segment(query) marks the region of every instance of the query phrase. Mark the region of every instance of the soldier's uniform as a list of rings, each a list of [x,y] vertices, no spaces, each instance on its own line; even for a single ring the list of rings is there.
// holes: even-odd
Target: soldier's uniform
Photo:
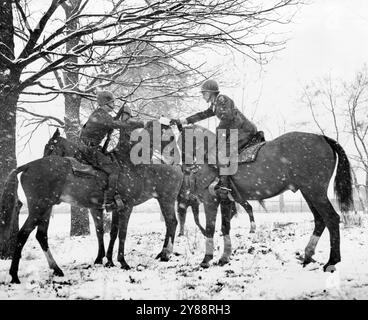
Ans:
[[[217,83],[212,80],[208,80],[202,85],[201,92],[210,92],[211,103],[209,108],[203,111],[197,113],[184,119],[184,123],[193,124],[196,122],[215,116],[219,118],[220,122],[216,130],[217,138],[220,133],[219,129],[225,129],[226,149],[223,148],[216,148],[220,151],[226,152],[226,150],[232,150],[236,152],[248,144],[252,138],[256,135],[257,131],[255,124],[248,119],[236,108],[232,99],[225,95],[219,93],[219,89]],[[230,129],[238,129],[238,139],[236,145],[230,145]],[[220,175],[220,181],[219,186],[225,189],[229,189],[228,175]],[[218,161],[218,167],[229,165],[226,163],[222,163]],[[175,120],[174,118],[173,122],[183,122],[183,120]],[[223,198],[227,198],[227,192],[223,194]]]
[[[214,103],[206,110],[195,114],[185,119],[189,125],[216,115],[221,121],[216,129],[217,134],[220,128],[226,130],[227,136],[226,142],[229,144],[229,135],[230,129],[238,129],[238,147],[239,149],[245,146],[253,137],[257,132],[257,128],[254,123],[249,120],[236,108],[232,99],[225,95],[220,94],[222,95],[218,95]]]
[[[107,91],[102,91],[97,94],[97,101],[100,107],[95,110],[90,116],[80,132],[80,139],[82,143],[81,149],[84,160],[94,166],[106,172],[109,177],[108,188],[105,195],[106,210],[109,211],[114,207],[114,203],[117,198],[115,197],[117,181],[120,168],[118,164],[111,158],[103,154],[100,144],[110,131],[114,129],[121,129],[127,132],[131,129],[131,131],[138,127],[143,127],[143,123],[139,123],[133,122],[132,124],[128,121],[131,116],[131,113],[128,107],[125,107],[124,112],[127,116],[125,121],[117,121],[102,107],[112,104],[114,100],[113,94]],[[122,203],[117,202],[119,206]],[[124,120],[124,115],[122,117]]]

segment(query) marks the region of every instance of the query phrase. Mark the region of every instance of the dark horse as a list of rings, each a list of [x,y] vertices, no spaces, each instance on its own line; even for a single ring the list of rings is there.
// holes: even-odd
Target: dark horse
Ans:
[[[191,208],[195,223],[200,229],[203,235],[206,235],[205,229],[202,226],[199,221],[199,210],[200,200],[191,191],[193,183],[194,177],[193,173],[188,173],[184,173],[184,177],[182,186],[178,195],[177,202],[178,204],[177,209],[179,224],[179,232],[178,236],[184,236],[184,229],[186,218],[187,211],[190,206]],[[254,233],[256,229],[256,224],[255,224],[252,206],[246,201],[241,203],[243,207],[248,214],[250,221],[250,233]],[[231,202],[231,218],[237,214],[237,210],[235,202]]]
[[[290,132],[266,143],[259,151],[255,161],[248,163],[239,163],[237,172],[232,177],[232,183],[242,198],[250,200],[261,200],[273,197],[287,190],[295,191],[300,190],[314,216],[315,226],[312,236],[305,250],[303,265],[310,263],[318,241],[326,226],[329,231],[330,235],[330,256],[328,261],[324,266],[324,271],[334,270],[334,265],[341,261],[340,250],[339,216],[328,199],[327,190],[336,165],[337,169],[334,186],[338,202],[342,212],[346,212],[353,206],[351,173],[349,161],[343,148],[335,141],[328,137],[316,134],[299,132]],[[206,218],[206,251],[201,267],[209,267],[209,263],[213,258],[213,239],[215,228],[216,214],[219,203],[218,199],[209,192],[208,187],[217,175],[217,171],[209,163],[198,164],[199,168],[196,174],[195,193],[203,201]],[[230,228],[230,212],[226,215],[222,215],[222,231],[224,235],[224,251],[219,263],[224,264],[228,262],[231,254],[231,242],[229,234]],[[196,130],[201,130],[208,135],[215,134],[199,126],[192,126]],[[217,150],[210,150],[211,153]],[[183,138],[183,133],[179,139]]]
[[[63,272],[58,266],[52,256],[48,244],[47,233],[51,211],[54,205],[64,202],[90,209],[95,224],[98,241],[98,253],[95,263],[101,264],[105,253],[103,238],[103,213],[102,206],[108,178],[104,172],[95,170],[93,175],[85,176],[75,175],[71,164],[71,160],[65,157],[69,153],[77,152],[78,148],[71,143],[62,138],[57,130],[45,148],[45,157],[31,162],[17,168],[11,172],[7,179],[1,201],[0,212],[0,219],[14,221],[15,207],[19,205],[17,194],[18,181],[17,175],[22,172],[21,183],[27,199],[29,215],[17,236],[17,243],[13,255],[10,271],[12,278],[12,283],[19,283],[18,270],[22,249],[33,229],[37,227],[36,237],[40,244],[49,264],[55,275],[62,276]],[[130,269],[124,258],[124,248],[129,218],[133,207],[155,197],[158,201],[165,220],[166,232],[163,248],[157,257],[166,262],[172,253],[177,221],[175,214],[175,203],[182,181],[182,173],[180,167],[162,164],[154,165],[134,165],[130,162],[128,154],[119,151],[119,144],[114,152],[121,165],[121,169],[117,189],[125,204],[124,208],[113,215],[118,222],[119,238],[118,260],[123,269]],[[0,241],[4,241],[4,229],[0,220]],[[106,255],[110,265],[112,265],[112,247]],[[117,229],[114,238],[110,243],[115,241],[117,234]]]

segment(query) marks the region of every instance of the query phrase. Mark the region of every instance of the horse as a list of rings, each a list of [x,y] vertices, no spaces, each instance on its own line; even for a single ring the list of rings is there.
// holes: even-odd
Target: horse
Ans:
[[[36,237],[44,252],[49,265],[56,276],[63,276],[63,273],[55,261],[48,246],[47,233],[52,207],[62,202],[66,202],[78,206],[89,208],[95,224],[98,242],[98,252],[95,264],[102,264],[102,260],[105,255],[103,239],[103,208],[104,191],[107,186],[107,176],[105,172],[97,170],[92,170],[92,174],[74,175],[71,159],[65,157],[67,152],[71,153],[78,152],[79,148],[60,136],[60,132],[57,129],[45,147],[44,157],[28,163],[13,170],[9,175],[6,181],[0,204],[0,241],[5,241],[4,237],[6,232],[2,221],[14,221],[15,206],[19,205],[17,193],[18,183],[17,174],[22,173],[20,180],[27,199],[29,214],[24,224],[17,234],[17,240],[9,273],[12,278],[11,283],[20,283],[18,272],[22,249],[33,229],[37,227]],[[126,154],[119,155],[119,149],[111,151],[119,161],[121,168],[117,189],[125,204],[124,208],[115,213],[115,220],[118,220],[119,240],[118,259],[122,269],[130,269],[124,258],[124,248],[129,218],[133,207],[155,197],[159,203],[166,224],[166,233],[162,251],[156,256],[162,261],[168,261],[172,252],[177,223],[175,212],[175,203],[182,181],[182,173],[180,167],[162,164],[153,166],[141,165],[134,166],[129,160]],[[108,265],[113,265],[112,258],[112,247],[107,253]],[[110,237],[117,237],[117,231]]]
[[[179,231],[178,236],[184,236],[184,229],[186,218],[187,211],[190,206],[191,208],[195,223],[199,228],[204,236],[206,235],[205,230],[202,226],[199,221],[199,209],[200,201],[191,191],[193,187],[193,173],[188,172],[184,172],[184,179],[180,190],[177,199],[177,211],[179,223]],[[250,221],[250,225],[251,227],[249,233],[254,233],[256,229],[256,225],[254,220],[253,209],[249,202],[245,201],[241,203],[244,209],[248,214]],[[235,202],[231,201],[231,219],[237,214],[237,208]]]
[[[346,212],[353,206],[351,169],[349,161],[344,150],[338,142],[324,135],[296,131],[284,134],[271,141],[267,141],[259,150],[255,162],[239,163],[237,171],[231,178],[232,186],[236,188],[240,197],[249,200],[262,200],[276,196],[288,190],[295,192],[299,190],[307,203],[314,217],[314,229],[310,239],[305,249],[303,264],[305,266],[312,261],[316,246],[326,226],[330,235],[330,254],[328,262],[323,266],[323,271],[334,271],[337,263],[341,261],[339,224],[340,218],[328,198],[327,189],[337,164],[334,189],[341,212]],[[204,205],[206,220],[206,252],[200,267],[209,268],[214,252],[213,238],[215,230],[216,214],[219,203],[218,197],[211,194],[208,188],[211,183],[218,175],[217,169],[206,161],[202,164],[197,163],[198,169],[195,175],[195,195],[199,197]],[[224,236],[224,251],[218,263],[222,265],[228,263],[231,255],[230,222],[230,212],[222,214],[222,232]],[[216,137],[214,133],[198,125],[193,125],[190,129],[203,131],[206,136]],[[184,141],[185,137],[185,132],[178,137]],[[212,149],[207,152],[217,152]]]

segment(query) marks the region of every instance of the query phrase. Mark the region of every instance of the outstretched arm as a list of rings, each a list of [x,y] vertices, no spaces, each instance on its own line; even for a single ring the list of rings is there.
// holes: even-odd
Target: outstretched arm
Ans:
[[[206,119],[215,115],[215,114],[211,107],[205,110],[194,114],[195,115],[190,116],[185,119],[187,124],[192,124],[199,121]],[[185,124],[182,120],[180,121],[184,124]]]
[[[114,120],[113,125],[115,130],[116,129],[129,129],[133,130],[139,128],[143,128],[144,126],[144,122],[130,118],[131,119],[125,120],[127,121]]]

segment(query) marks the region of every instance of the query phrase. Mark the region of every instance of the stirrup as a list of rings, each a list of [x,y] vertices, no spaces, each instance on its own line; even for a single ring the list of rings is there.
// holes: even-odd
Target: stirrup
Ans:
[[[121,196],[117,194],[117,195],[114,196],[115,201],[118,209],[122,209],[125,206],[123,200],[122,202]]]
[[[218,186],[218,189],[221,190],[225,191],[230,192],[233,190],[227,187],[222,186]]]

